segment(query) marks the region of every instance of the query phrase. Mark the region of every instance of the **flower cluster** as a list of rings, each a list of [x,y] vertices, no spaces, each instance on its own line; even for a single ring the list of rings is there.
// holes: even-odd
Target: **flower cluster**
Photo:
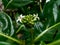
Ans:
[[[38,14],[34,15],[36,14],[31,15],[31,14],[23,16],[22,14],[18,17],[17,21],[18,23],[18,21],[26,25],[34,25],[37,20],[39,20]]]

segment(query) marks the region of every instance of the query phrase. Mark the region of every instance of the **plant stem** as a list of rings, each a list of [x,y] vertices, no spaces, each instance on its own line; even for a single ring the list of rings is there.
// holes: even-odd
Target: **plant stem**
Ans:
[[[41,14],[43,11],[42,6],[40,0],[39,1],[40,8]]]
[[[41,14],[43,12],[41,4],[40,5]]]
[[[11,37],[6,35],[2,33],[0,33],[0,35],[9,39],[18,43],[18,44],[22,44],[22,42],[21,41]]]
[[[45,30],[34,39],[34,42],[38,41],[38,39],[39,39],[46,33],[48,33],[46,32],[53,28],[59,25],[60,25],[60,22],[50,27]]]
[[[21,25],[16,32],[17,34],[21,29],[23,26],[24,28],[24,25]]]
[[[31,45],[33,45],[33,40],[34,42],[33,37],[33,32],[34,34],[32,27],[30,31],[31,35]]]
[[[60,39],[58,40],[48,44],[46,45],[55,45],[60,44]]]

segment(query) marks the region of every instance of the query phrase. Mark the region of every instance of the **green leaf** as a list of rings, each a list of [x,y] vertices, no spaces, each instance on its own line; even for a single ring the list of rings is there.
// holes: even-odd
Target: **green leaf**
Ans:
[[[3,12],[0,12],[0,25],[2,29],[2,32],[8,35],[12,36],[14,33],[14,29],[12,21],[10,17],[10,16]]]
[[[48,2],[48,3],[44,5],[43,11],[43,15],[44,19],[43,17],[44,21],[43,19],[44,23],[46,29],[47,28],[53,25],[58,22],[59,22],[60,18],[59,14],[60,16],[59,11],[60,13],[58,6],[56,2],[56,0],[50,0],[50,2]],[[51,22],[52,22],[52,23],[51,24]]]
[[[47,44],[48,45],[59,45],[60,43],[60,39],[58,40],[57,40],[51,43]]]
[[[34,42],[38,41],[38,39],[40,39],[43,35],[47,33],[47,31],[51,30],[60,25],[60,22],[50,27],[45,30],[34,39]]]
[[[6,35],[2,33],[0,33],[0,36],[2,36],[9,39],[18,43],[19,44],[23,44],[21,40],[18,40],[12,37]]]
[[[53,7],[53,14],[55,22],[57,21],[58,15],[58,8],[56,2]]]
[[[60,0],[57,0],[56,2],[59,6],[60,4]]]
[[[43,31],[42,29],[44,25],[40,22],[37,22],[36,24],[35,22],[34,29],[40,33]]]
[[[4,42],[0,41],[0,45],[13,45],[7,42]]]
[[[6,10],[6,8],[12,8],[14,9],[15,8],[21,8],[19,7],[24,6],[34,1],[30,0],[2,0]]]

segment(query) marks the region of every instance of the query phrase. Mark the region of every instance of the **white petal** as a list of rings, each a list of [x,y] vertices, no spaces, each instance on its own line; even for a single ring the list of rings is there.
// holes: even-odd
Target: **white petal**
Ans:
[[[51,0],[46,0],[46,3],[50,1]]]
[[[21,13],[20,17],[21,19],[25,17],[25,15],[24,17]]]
[[[34,13],[33,16],[36,16]]]

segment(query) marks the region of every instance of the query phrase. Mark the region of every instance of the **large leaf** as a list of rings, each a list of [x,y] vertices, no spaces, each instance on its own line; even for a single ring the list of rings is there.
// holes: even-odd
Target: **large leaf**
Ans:
[[[60,22],[46,29],[46,30],[45,30],[42,33],[40,33],[40,35],[37,36],[35,39],[35,40],[34,40],[35,42],[38,41],[38,39],[41,39],[41,40],[39,40],[40,42],[42,40],[44,41],[45,40],[46,41],[47,40],[47,42],[49,42],[48,40],[53,41],[56,35],[55,35],[57,32],[56,32],[56,29],[58,29],[58,27],[60,27]],[[48,34],[46,35],[46,34]],[[50,32],[49,31],[50,31]],[[55,32],[56,32],[56,33]],[[55,33],[55,34],[54,33]]]
[[[59,14],[60,16],[59,11],[59,9],[57,4],[57,0],[50,0],[50,2],[48,2],[48,3],[44,5],[43,11],[44,21],[45,28],[49,28],[48,27],[53,25],[57,22],[59,22],[60,18]],[[51,24],[51,22],[52,22],[52,23]]]
[[[0,25],[2,29],[2,32],[8,35],[12,35],[11,36],[14,34],[14,30],[11,18],[5,13],[4,12],[0,12]]]
[[[14,8],[12,9],[17,8],[18,8],[22,6],[24,6],[34,1],[30,0],[2,0],[5,7],[6,8]]]
[[[44,4],[43,14],[45,15],[43,15],[45,19],[44,21],[45,29],[46,29],[55,24],[55,23],[60,21],[60,15],[59,17],[60,13],[58,15],[58,10],[60,12],[58,9],[58,5],[56,4],[56,0],[52,0],[49,2],[45,5]],[[43,36],[42,40],[46,41],[47,43],[53,41],[56,35],[56,33],[58,33],[56,38],[56,40],[58,36],[60,40],[60,35],[59,37],[60,33],[60,32],[58,28],[56,27],[55,29],[51,29],[51,31],[49,31]],[[59,27],[60,27],[60,26],[59,25]]]
[[[57,0],[56,2],[59,6],[60,4],[60,0]]]
[[[4,42],[0,41],[0,45],[12,45],[10,43],[6,42]]]

